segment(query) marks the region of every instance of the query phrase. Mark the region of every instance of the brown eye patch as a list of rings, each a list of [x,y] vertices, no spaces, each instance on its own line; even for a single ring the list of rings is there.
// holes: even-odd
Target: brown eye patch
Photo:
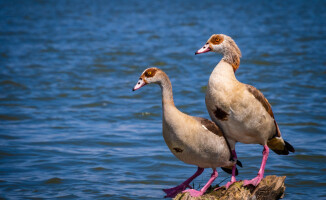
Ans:
[[[214,35],[210,38],[209,42],[213,44],[213,45],[217,45],[222,43],[224,39],[223,36],[219,35]]]
[[[158,69],[152,68],[148,69],[147,69],[144,74],[146,77],[152,77],[156,74],[157,70]]]

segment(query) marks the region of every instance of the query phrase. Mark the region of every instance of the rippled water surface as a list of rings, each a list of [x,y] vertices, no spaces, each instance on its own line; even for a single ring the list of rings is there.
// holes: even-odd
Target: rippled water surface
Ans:
[[[325,1],[161,1],[0,1],[0,159],[0,197],[8,199],[58,198],[69,199],[161,199],[164,195],[161,189],[175,186],[194,173],[197,167],[184,164],[173,156],[164,143],[161,130],[161,89],[155,85],[147,86],[136,92],[130,92],[142,71],[149,66],[155,66],[164,70],[170,77],[173,85],[175,101],[178,108],[189,114],[208,118],[204,100],[206,84],[211,72],[221,57],[212,53],[194,56],[194,52],[203,45],[212,33],[222,33],[232,36],[242,51],[241,65],[236,74],[239,80],[258,87],[270,101],[284,137],[296,148],[296,153],[288,156],[281,156],[271,153],[266,168],[266,175],[287,175],[285,199],[325,199],[326,176],[325,129],[326,115],[326,59],[325,55],[326,39],[326,5]],[[247,145],[237,144],[238,155],[244,166],[240,171],[239,179],[253,178],[260,167],[262,146]],[[211,170],[207,169],[194,183],[195,187],[201,187],[210,176]],[[219,177],[213,184],[225,184],[229,175],[219,170]]]

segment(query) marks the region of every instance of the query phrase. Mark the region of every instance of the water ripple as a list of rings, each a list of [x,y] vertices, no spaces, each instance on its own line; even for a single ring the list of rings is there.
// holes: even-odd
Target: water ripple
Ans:
[[[179,1],[160,2],[120,1],[91,2],[82,0],[59,3],[55,1],[1,1],[0,60],[0,168],[1,198],[8,199],[161,199],[164,195],[161,189],[175,186],[194,173],[196,166],[187,165],[177,160],[167,148],[162,135],[162,108],[160,87],[153,85],[147,86],[136,92],[131,91],[144,69],[152,65],[163,69],[169,76],[173,85],[175,104],[184,113],[209,118],[205,104],[205,94],[208,77],[221,56],[211,53],[194,56],[194,52],[203,45],[212,33],[224,33],[233,37],[242,51],[241,65],[235,74],[239,80],[259,88],[270,102],[284,138],[296,148],[296,154],[281,157],[271,152],[266,169],[266,174],[287,175],[285,199],[322,199],[326,197],[325,186],[325,141],[326,63],[324,52],[326,41],[325,1],[266,1],[236,2],[190,1],[186,3]],[[256,176],[262,158],[260,146],[237,144],[238,155],[244,166],[240,169],[239,180]],[[212,172],[208,169],[193,182],[196,188],[203,185]],[[221,171],[215,183],[225,182],[230,176]],[[310,194],[304,193],[308,187]]]

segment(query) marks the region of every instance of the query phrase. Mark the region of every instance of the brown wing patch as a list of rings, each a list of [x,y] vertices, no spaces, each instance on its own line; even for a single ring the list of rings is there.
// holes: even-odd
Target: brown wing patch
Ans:
[[[262,104],[265,109],[270,115],[273,119],[274,117],[271,106],[268,101],[260,91],[254,87],[250,85],[246,85],[247,88],[250,93]]]
[[[277,123],[276,124],[276,120],[274,118],[274,123],[276,127],[276,131],[275,136],[277,137],[281,137],[281,133]]]
[[[202,125],[208,129],[208,130],[217,135],[224,138],[228,147],[230,154],[230,160],[233,160],[232,151],[229,143],[225,137],[225,134],[224,134],[222,129],[219,127],[213,122],[207,119],[198,117],[194,117],[199,121],[200,121]]]
[[[212,45],[217,45],[222,43],[224,39],[223,36],[217,34],[212,36],[211,37],[208,42],[214,44]]]
[[[144,73],[145,77],[151,77],[155,76],[155,75],[158,70],[157,68],[151,68],[147,69]]]
[[[268,101],[260,91],[254,87],[250,85],[246,85],[247,88],[249,92],[253,94],[256,99],[263,105],[265,109],[274,120],[275,127],[276,129],[275,133],[271,139],[270,140],[276,137],[281,137],[281,133],[278,125],[274,117],[271,106]],[[271,143],[270,141],[267,142]]]
[[[201,123],[204,126],[210,131],[219,136],[223,136],[223,133],[219,127],[213,122],[209,120],[204,118],[196,117]]]
[[[224,121],[228,120],[228,116],[229,114],[222,109],[217,106],[216,105],[216,110],[214,112],[215,117],[220,120],[223,121]]]

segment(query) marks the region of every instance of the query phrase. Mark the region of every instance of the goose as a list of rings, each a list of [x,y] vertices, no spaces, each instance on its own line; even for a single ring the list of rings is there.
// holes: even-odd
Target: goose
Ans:
[[[217,167],[220,167],[227,172],[235,169],[234,165],[238,162],[229,158],[232,158],[232,153],[227,142],[218,126],[213,122],[205,118],[190,116],[178,110],[174,103],[171,83],[166,73],[158,68],[152,67],[146,69],[141,75],[136,85],[134,86],[133,91],[137,90],[146,85],[153,83],[157,84],[161,87],[162,97],[162,102],[163,118],[162,122],[163,128],[163,137],[168,147],[174,156],[185,163],[198,166],[196,173],[184,182],[176,187],[162,190],[166,193],[166,197],[174,197],[181,192],[188,192],[194,197],[203,195],[207,189],[218,176]],[[185,190],[187,187],[190,188],[190,182],[200,175],[204,170],[204,168],[212,168],[213,172],[210,178],[203,188],[199,191],[192,189]],[[242,165],[239,161],[237,165]]]
[[[278,125],[276,122],[271,106],[268,101],[260,91],[253,86],[239,82],[236,78],[235,73],[240,64],[241,53],[238,47],[232,38],[223,34],[213,34],[208,40],[206,44],[195,53],[195,55],[210,52],[221,53],[223,57],[214,69],[209,78],[205,99],[206,107],[211,118],[222,130],[231,148],[233,156],[236,160],[235,143],[239,142],[247,144],[258,144],[263,145],[263,159],[257,176],[251,180],[244,180],[244,186],[250,185],[257,186],[263,177],[266,163],[269,153],[269,148],[279,155],[287,155],[291,152],[295,152],[294,147],[283,139]],[[227,183],[227,187],[236,181],[233,174],[230,182]]]

